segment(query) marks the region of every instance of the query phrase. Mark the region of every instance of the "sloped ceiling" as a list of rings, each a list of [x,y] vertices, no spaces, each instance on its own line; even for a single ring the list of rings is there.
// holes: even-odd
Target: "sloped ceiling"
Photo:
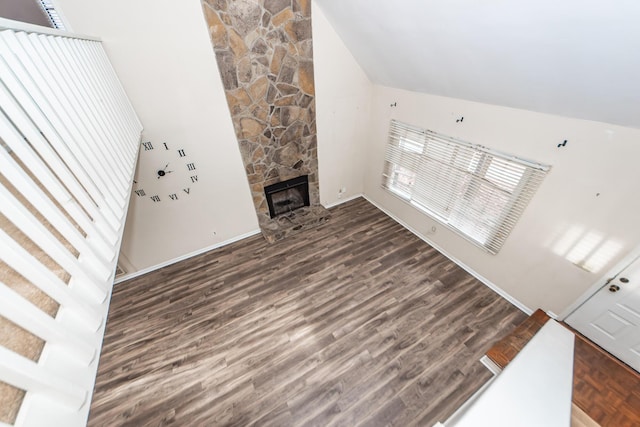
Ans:
[[[565,116],[640,128],[640,0],[526,0],[315,0],[373,83],[402,89]]]

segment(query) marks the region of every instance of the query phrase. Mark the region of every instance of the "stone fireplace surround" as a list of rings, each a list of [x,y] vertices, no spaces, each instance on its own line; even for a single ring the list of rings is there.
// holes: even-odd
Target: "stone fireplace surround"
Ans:
[[[325,222],[330,214],[319,203],[318,170],[311,20],[311,0],[201,0],[239,146],[260,226],[265,237],[272,242],[291,234]],[[266,186],[308,174],[310,205],[271,219],[264,191]]]

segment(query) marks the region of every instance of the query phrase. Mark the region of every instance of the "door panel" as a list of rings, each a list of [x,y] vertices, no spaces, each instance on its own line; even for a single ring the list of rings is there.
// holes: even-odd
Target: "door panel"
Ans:
[[[640,259],[636,259],[633,263],[618,274],[568,317],[566,322],[594,342],[629,365],[637,371],[640,371]]]

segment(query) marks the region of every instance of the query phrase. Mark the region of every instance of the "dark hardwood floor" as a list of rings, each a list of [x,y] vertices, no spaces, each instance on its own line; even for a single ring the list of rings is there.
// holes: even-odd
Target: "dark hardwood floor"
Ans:
[[[332,219],[321,227],[273,244],[255,236],[115,286],[88,425],[172,425],[189,426],[212,425],[332,425],[347,426],[410,425],[429,426],[446,418],[492,375],[478,362],[490,346],[527,318],[524,314],[367,202],[358,199],[332,209]]]

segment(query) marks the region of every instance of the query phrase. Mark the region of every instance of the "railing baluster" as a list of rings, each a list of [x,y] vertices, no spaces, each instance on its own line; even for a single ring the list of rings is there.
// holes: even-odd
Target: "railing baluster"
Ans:
[[[27,391],[38,392],[43,392],[55,396],[57,400],[72,409],[78,410],[86,403],[88,393],[80,387],[71,383],[67,380],[51,373],[34,362],[0,346],[0,379],[5,382],[13,386]]]
[[[3,150],[0,150],[0,166],[4,175],[51,223],[69,242],[81,252],[91,256],[90,262],[97,275],[105,280],[112,273],[107,260],[101,260],[95,257],[86,241],[74,227],[43,192],[19,166],[11,156]],[[0,114],[0,133],[9,146],[19,149],[20,141],[20,136],[8,121],[4,114]],[[56,194],[59,188],[55,188],[55,181],[35,160],[33,163],[25,159],[35,168],[30,171],[40,178],[42,184]],[[58,200],[61,205],[67,205],[69,200],[63,192]],[[82,224],[83,218],[79,215],[76,219]],[[104,287],[100,287],[103,292]]]
[[[90,343],[84,342],[75,336],[60,328],[58,324],[50,317],[37,307],[7,287],[4,283],[0,282],[0,310],[7,319],[44,340],[65,347],[69,354],[76,358],[82,363],[87,365],[93,361],[96,354],[96,350]]]
[[[24,51],[15,34],[11,32],[3,32],[1,38],[6,46],[5,50],[9,49],[11,53],[6,58],[11,58],[12,54],[16,55],[28,73],[44,96],[44,100],[39,98],[38,102],[46,102],[51,105],[57,124],[57,128],[64,133],[63,138],[66,144],[71,148],[73,152],[83,157],[83,162],[92,174],[108,206],[116,206],[120,209],[123,197],[118,195],[118,187],[110,176],[110,168],[96,155],[97,153],[89,145],[94,139],[81,123],[75,122],[75,118],[69,111],[68,102],[59,88],[52,84],[53,82],[44,75],[48,72],[42,68],[41,64],[36,64],[28,53]]]
[[[108,260],[112,255],[113,246],[117,241],[117,230],[105,219],[103,211],[99,211],[94,200],[102,197],[89,176],[70,150],[63,144],[52,123],[48,121],[26,87],[19,80],[15,72],[18,70],[11,70],[3,58],[0,58],[0,77],[6,86],[0,84],[0,96],[4,97],[3,109],[12,122],[19,129],[42,158],[57,175],[79,204],[78,208],[87,212],[94,222],[80,224],[94,239],[96,250]],[[52,148],[51,144],[55,144],[57,152]],[[88,230],[95,229],[94,233]]]
[[[12,268],[52,298],[62,305],[72,308],[83,320],[87,328],[92,331],[96,331],[102,324],[102,319],[98,313],[89,305],[78,296],[73,293],[70,288],[48,269],[44,266],[34,257],[2,230],[0,230],[0,258]]]

